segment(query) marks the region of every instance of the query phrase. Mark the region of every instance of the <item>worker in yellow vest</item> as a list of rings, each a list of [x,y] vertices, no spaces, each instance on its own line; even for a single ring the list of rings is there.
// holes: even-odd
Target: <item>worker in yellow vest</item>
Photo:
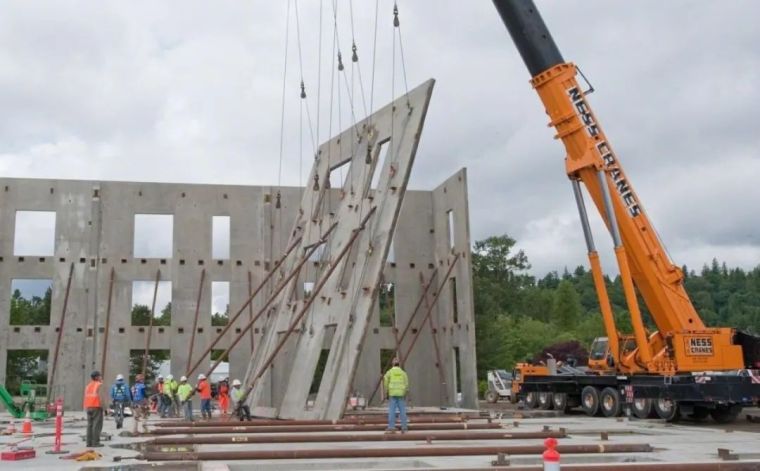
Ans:
[[[86,447],[100,447],[104,446],[99,442],[103,424],[103,411],[100,396],[100,390],[102,383],[101,375],[99,371],[93,371],[91,374],[91,380],[86,387],[84,397],[83,406],[86,412],[87,420]]]
[[[406,405],[405,399],[409,388],[409,382],[407,374],[400,366],[400,361],[398,357],[393,358],[393,366],[384,374],[384,388],[388,402],[388,424],[387,433],[391,433],[395,431],[396,417],[396,409],[398,409],[400,414],[401,428],[402,433],[406,433],[408,428],[407,424]]]

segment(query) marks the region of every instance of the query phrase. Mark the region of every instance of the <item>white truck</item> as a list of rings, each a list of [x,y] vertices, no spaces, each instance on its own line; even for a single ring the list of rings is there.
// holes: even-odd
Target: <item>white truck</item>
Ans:
[[[488,388],[485,394],[486,401],[490,403],[496,403],[498,400],[503,399],[511,400],[512,394],[511,387],[512,379],[512,373],[505,370],[489,370],[487,373],[487,378]]]

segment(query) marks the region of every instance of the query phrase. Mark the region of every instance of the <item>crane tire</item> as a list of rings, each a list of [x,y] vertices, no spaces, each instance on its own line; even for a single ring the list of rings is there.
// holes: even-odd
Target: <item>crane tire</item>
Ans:
[[[524,398],[525,406],[529,409],[534,409],[536,408],[538,404],[537,393],[535,392],[530,392],[526,393]]]
[[[667,398],[658,398],[653,401],[653,407],[658,417],[668,422],[677,422],[680,418],[680,411],[677,402]]]
[[[581,393],[581,407],[586,415],[591,416],[595,416],[598,414],[600,407],[600,400],[599,393],[598,389],[593,386],[585,386]]]
[[[563,413],[568,410],[568,398],[566,393],[559,393],[555,392],[552,396],[552,401],[554,409]]]
[[[604,417],[616,417],[620,415],[622,410],[622,399],[617,389],[610,387],[605,387],[601,392],[600,397],[600,408]]]
[[[549,410],[553,408],[553,396],[551,392],[539,392],[537,395],[538,405],[539,409],[544,410]]]
[[[635,398],[631,405],[631,409],[634,416],[640,419],[645,419],[652,418],[656,415],[653,409],[653,401],[648,398]]]

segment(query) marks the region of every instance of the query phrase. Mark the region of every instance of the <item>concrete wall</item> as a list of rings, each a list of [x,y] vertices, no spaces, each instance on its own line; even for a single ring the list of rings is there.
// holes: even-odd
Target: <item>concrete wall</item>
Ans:
[[[249,296],[249,275],[255,289],[284,250],[301,198],[301,188],[17,179],[0,179],[0,385],[5,383],[8,349],[48,349],[51,369],[70,266],[74,267],[58,362],[55,384],[63,386],[67,408],[81,408],[83,390],[91,370],[100,368],[105,354],[105,381],[110,384],[117,373],[128,373],[130,350],[145,349],[147,327],[131,326],[132,281],[152,281],[160,269],[160,279],[172,281],[172,318],[170,327],[154,327],[151,333],[151,349],[170,349],[172,370],[175,376],[185,373],[201,274],[205,270],[193,361],[198,357],[222,328],[211,326],[211,282],[230,281],[230,310],[233,315]],[[403,328],[423,292],[419,277],[429,280],[436,267],[440,278],[448,267],[442,265],[453,251],[462,255],[452,273],[457,279],[458,322],[453,321],[450,291],[443,292],[432,313],[442,360],[438,366],[429,326],[412,324],[412,330],[423,329],[406,366],[412,379],[411,402],[420,405],[452,404],[455,397],[454,348],[459,348],[463,405],[476,408],[475,345],[469,253],[466,174],[462,169],[433,191],[408,191],[402,208],[394,241],[395,262],[387,263],[384,273],[386,281],[396,283],[396,323]],[[52,277],[53,289],[50,326],[9,326],[9,311],[12,279]],[[54,255],[13,256],[16,210],[54,211],[56,215]],[[169,258],[135,258],[133,252],[135,214],[173,214],[173,247]],[[393,328],[380,326],[376,315],[368,330],[353,386],[368,397],[380,374],[380,348],[395,348]],[[211,217],[230,216],[230,257],[223,260],[212,259]],[[251,357],[252,344],[248,335],[231,351],[231,377],[243,377]],[[215,348],[226,349],[248,319],[248,309]],[[274,283],[270,282],[256,299],[250,312],[258,311]],[[454,247],[449,246],[448,210],[454,210]],[[105,327],[109,290],[112,296],[108,333]],[[254,343],[262,338],[258,322],[254,330]],[[280,191],[282,208],[275,208],[275,195]],[[108,337],[108,351],[102,352],[106,333]],[[443,371],[445,386],[441,384],[438,367]],[[272,383],[273,394],[283,387]],[[110,278],[112,269],[115,279],[111,290]]]

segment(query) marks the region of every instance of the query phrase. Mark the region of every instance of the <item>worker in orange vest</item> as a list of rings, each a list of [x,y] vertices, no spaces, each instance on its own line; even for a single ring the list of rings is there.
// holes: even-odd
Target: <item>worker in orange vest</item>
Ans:
[[[219,407],[223,415],[226,416],[228,412],[229,406],[229,378],[225,378],[224,380],[220,381],[218,386],[219,402]]]
[[[210,384],[204,374],[198,374],[198,382],[196,386],[196,390],[199,394],[201,399],[201,413],[203,419],[211,419],[211,389]]]
[[[87,420],[86,447],[100,447],[104,446],[99,442],[103,424],[103,410],[100,395],[100,390],[102,383],[101,375],[99,371],[93,371],[91,374],[91,380],[86,387],[85,390],[83,406],[86,412]]]

